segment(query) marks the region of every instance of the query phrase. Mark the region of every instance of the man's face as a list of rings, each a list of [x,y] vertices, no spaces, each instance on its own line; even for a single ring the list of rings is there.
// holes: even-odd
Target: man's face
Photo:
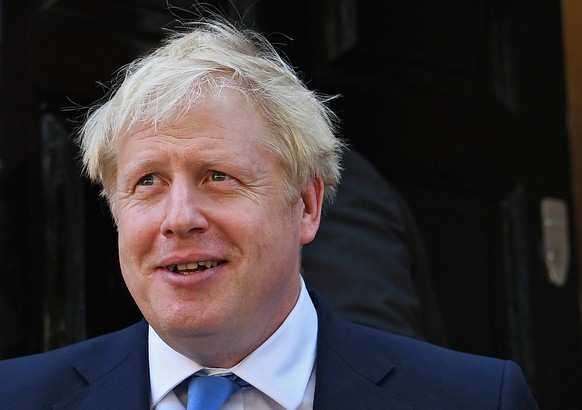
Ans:
[[[225,90],[218,99],[208,98],[182,117],[154,127],[142,127],[121,140],[118,155],[117,198],[113,212],[118,225],[120,262],[126,284],[148,322],[164,340],[178,351],[199,361],[215,361],[213,350],[232,353],[233,357],[221,360],[235,360],[238,353],[247,354],[275,330],[295,304],[300,289],[299,270],[299,253],[301,244],[309,242],[317,231],[322,185],[314,181],[291,207],[285,199],[282,166],[277,157],[265,149],[259,138],[264,132],[264,122],[250,103],[233,92]]]

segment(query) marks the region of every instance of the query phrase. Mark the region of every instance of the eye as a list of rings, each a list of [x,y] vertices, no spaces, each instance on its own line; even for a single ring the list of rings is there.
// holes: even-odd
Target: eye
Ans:
[[[160,178],[154,174],[149,174],[145,175],[139,179],[137,185],[142,186],[151,186],[155,184],[160,181]]]
[[[229,175],[223,172],[217,171],[211,171],[210,177],[211,181],[216,182],[220,182],[225,181],[231,178]]]

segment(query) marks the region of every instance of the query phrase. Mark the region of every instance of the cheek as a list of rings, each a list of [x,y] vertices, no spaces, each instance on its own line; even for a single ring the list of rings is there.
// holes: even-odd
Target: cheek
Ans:
[[[150,288],[150,273],[152,268],[150,256],[152,247],[155,238],[147,227],[134,221],[126,224],[121,217],[118,229],[118,247],[119,261],[124,282],[134,299],[141,309],[147,310],[148,289]]]
[[[144,213],[136,212],[120,212],[117,219],[118,229],[118,238],[120,259],[122,263],[130,263],[138,258],[152,246],[156,235],[159,231],[159,227],[153,217]]]
[[[262,226],[260,245],[262,249],[262,257],[266,258],[274,266],[282,265],[291,268],[298,259],[300,240],[299,218],[295,213],[287,211],[282,211],[279,213],[271,216]]]
[[[249,238],[253,238],[262,249],[278,249],[292,242],[299,242],[299,221],[297,215],[291,211],[282,208],[279,203],[274,205],[266,205],[260,208],[252,218],[248,213],[241,218],[247,218],[249,225],[244,228]],[[269,252],[264,256],[269,257],[274,257],[273,252]]]

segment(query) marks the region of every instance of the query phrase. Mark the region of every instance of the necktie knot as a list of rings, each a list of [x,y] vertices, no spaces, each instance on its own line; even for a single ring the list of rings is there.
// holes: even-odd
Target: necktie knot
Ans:
[[[231,396],[242,388],[247,383],[235,375],[231,374],[226,376],[218,376],[196,375],[191,378],[188,384],[188,401],[187,410],[218,410]]]

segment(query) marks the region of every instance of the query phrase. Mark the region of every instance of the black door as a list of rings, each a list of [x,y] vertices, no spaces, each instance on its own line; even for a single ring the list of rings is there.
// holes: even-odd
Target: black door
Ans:
[[[367,156],[401,190],[413,210],[426,241],[430,258],[434,285],[443,312],[451,347],[459,350],[514,359],[522,366],[541,403],[549,408],[570,408],[580,404],[580,325],[575,258],[571,225],[571,186],[564,85],[560,10],[558,2],[494,1],[387,2],[321,1],[313,9],[311,69],[314,83],[329,92],[343,94],[336,108],[344,120],[343,132],[353,145]],[[550,231],[559,225],[564,229],[570,242],[558,249],[569,264],[560,275]]]

